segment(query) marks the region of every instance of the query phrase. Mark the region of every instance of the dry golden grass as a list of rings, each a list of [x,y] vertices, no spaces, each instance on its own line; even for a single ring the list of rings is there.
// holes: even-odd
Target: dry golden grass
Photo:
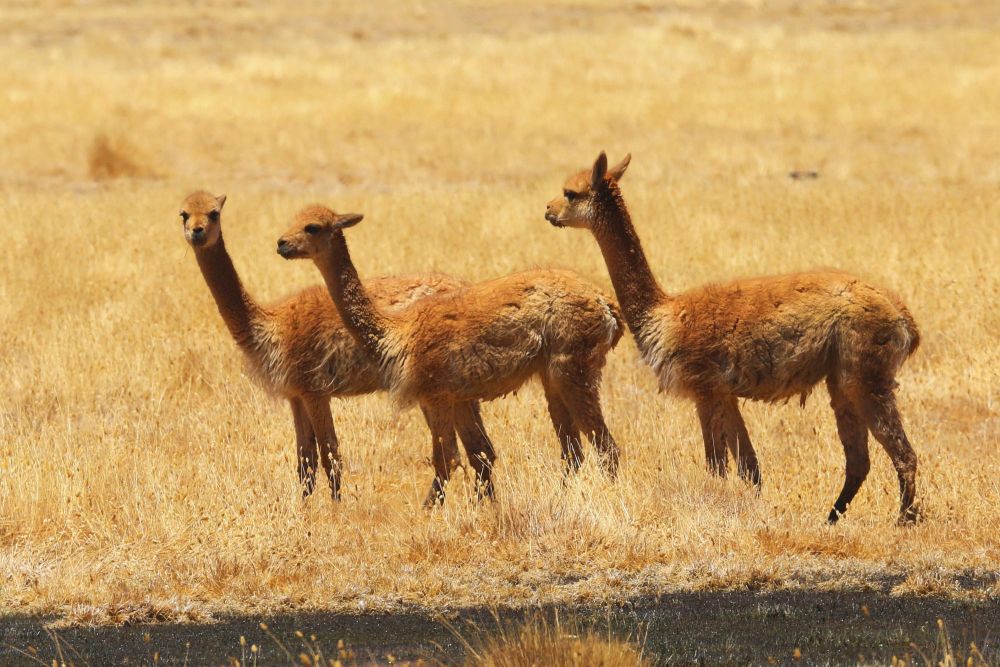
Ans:
[[[611,601],[670,590],[805,587],[891,587],[901,593],[997,596],[1000,561],[1000,417],[996,381],[1000,368],[1000,187],[1000,11],[988,3],[899,2],[861,3],[530,3],[513,0],[483,8],[470,3],[274,8],[248,1],[216,7],[25,4],[0,9],[0,188],[4,203],[0,280],[0,607],[102,622],[135,615],[197,617],[224,611],[441,609],[459,606]],[[485,418],[499,449],[497,503],[475,505],[460,474],[445,508],[427,514],[419,504],[431,476],[427,432],[417,412],[395,415],[382,395],[333,403],[346,466],[345,499],[335,507],[323,492],[302,504],[295,474],[293,429],[287,408],[250,383],[181,234],[175,207],[195,187],[229,193],[224,225],[228,246],[250,290],[264,301],[320,280],[312,266],[280,261],[273,246],[292,211],[314,200],[367,215],[351,238],[356,262],[367,275],[435,269],[476,280],[531,266],[564,265],[608,286],[599,250],[587,235],[552,229],[541,216],[567,174],[588,164],[601,149],[635,155],[623,188],[660,279],[669,290],[737,276],[833,265],[899,290],[923,328],[924,344],[900,375],[900,407],[920,460],[919,497],[928,519],[913,530],[894,526],[898,489],[886,455],[873,443],[871,476],[840,526],[822,522],[842,482],[843,456],[822,388],[805,407],[747,404],[744,413],[761,459],[765,485],[760,498],[738,481],[710,478],[692,405],[656,393],[653,379],[626,338],[609,360],[603,397],[609,424],[624,449],[622,477],[609,485],[590,460],[580,476],[562,484],[557,448],[538,387],[484,406]],[[94,181],[88,156],[101,134],[111,136],[130,169]],[[795,169],[820,171],[815,181],[787,178]]]

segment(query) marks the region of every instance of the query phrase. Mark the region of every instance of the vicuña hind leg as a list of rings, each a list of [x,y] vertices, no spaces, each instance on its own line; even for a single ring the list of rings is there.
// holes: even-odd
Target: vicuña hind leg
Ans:
[[[882,389],[868,392],[860,401],[867,426],[889,455],[897,472],[900,490],[900,504],[899,523],[914,523],[919,517],[919,513],[914,504],[916,489],[915,481],[917,465],[917,457],[905,434],[892,390]]]
[[[303,498],[307,497],[313,492],[315,485],[315,478],[317,467],[317,448],[315,434],[301,398],[294,398],[289,400],[295,426],[296,436],[296,453],[298,477],[302,490]]]
[[[445,497],[445,487],[450,478],[451,473],[458,463],[458,454],[455,430],[454,407],[450,406],[422,407],[423,412],[432,436],[432,462],[435,473],[429,492],[424,501],[424,507],[429,509],[438,504],[443,504]]]
[[[619,449],[605,422],[599,398],[600,373],[590,371],[581,363],[566,369],[560,376],[556,376],[559,394],[568,410],[576,427],[587,436],[598,452],[604,470],[612,479],[616,476],[619,465]]]
[[[826,382],[831,398],[831,406],[835,414],[838,433],[844,449],[846,462],[845,481],[841,492],[836,500],[828,518],[829,523],[835,523],[845,512],[866,478],[870,469],[867,428],[858,406],[834,378],[830,377]]]
[[[319,452],[319,460],[329,480],[333,500],[340,500],[340,488],[341,462],[338,449],[338,444],[328,400],[326,396],[308,396],[303,398],[304,407],[315,434]]]
[[[548,406],[548,410],[560,444],[566,473],[574,473],[580,469],[584,459],[584,455],[579,430],[574,422],[569,409],[560,396],[559,392],[552,382],[543,377],[542,381]]]
[[[476,475],[476,483],[477,497],[480,501],[483,497],[493,498],[495,493],[492,478],[493,465],[496,458],[494,446],[486,432],[481,416],[480,406],[477,400],[457,405],[455,409],[455,425],[464,447],[469,463]]]

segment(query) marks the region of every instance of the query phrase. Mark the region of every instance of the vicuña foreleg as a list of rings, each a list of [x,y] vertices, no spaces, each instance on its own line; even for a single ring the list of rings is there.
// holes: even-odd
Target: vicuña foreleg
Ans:
[[[318,446],[319,460],[328,478],[332,494],[334,500],[340,500],[340,475],[341,463],[337,439],[329,405],[325,397],[307,396],[301,399],[316,437],[316,442]],[[311,465],[315,477],[315,461]]]
[[[302,400],[294,397],[289,401],[292,411],[296,435],[297,469],[303,497],[307,497],[313,492],[315,485],[315,477],[318,466],[316,436]]]
[[[558,389],[552,381],[548,380],[543,376],[542,381],[549,412],[552,423],[561,446],[562,457],[566,474],[574,473],[580,469],[584,460],[584,454],[579,430],[574,422],[568,407],[561,397]]]
[[[550,370],[549,377],[557,385],[559,396],[568,411],[576,428],[587,436],[597,451],[604,470],[612,479],[616,476],[619,465],[619,449],[605,422],[599,396],[601,376],[600,369],[589,368],[585,362],[573,359],[562,363],[558,363]]]
[[[495,447],[486,432],[482,421],[480,407],[478,402],[468,402],[456,406],[455,415],[455,425],[464,447],[467,457],[476,477],[476,487],[477,499],[488,498],[493,498],[495,494],[492,478],[493,465],[496,458]]]
[[[728,473],[727,449],[737,464],[737,472],[741,478],[759,488],[761,484],[761,477],[758,460],[740,411],[736,397],[730,396],[705,396],[697,401],[697,410],[701,424],[706,455],[706,462],[710,472],[725,478]]]
[[[702,397],[695,403],[702,431],[707,465],[710,472],[724,478],[728,475],[728,463],[724,432],[724,408],[721,401],[714,397]]]
[[[761,476],[758,459],[735,397],[732,397],[728,400],[723,402],[724,408],[725,442],[737,465],[737,470],[741,479],[752,484],[759,489],[761,485]]]
[[[432,408],[423,407],[423,409],[432,438],[432,463],[435,473],[429,492],[424,501],[424,507],[429,508],[444,502],[445,495],[445,487],[450,479],[451,473],[458,464],[458,455],[455,425],[454,410],[452,406]]]

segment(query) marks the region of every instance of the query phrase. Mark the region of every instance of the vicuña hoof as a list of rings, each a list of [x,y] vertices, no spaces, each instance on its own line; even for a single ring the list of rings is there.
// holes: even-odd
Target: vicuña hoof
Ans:
[[[913,505],[903,510],[902,510],[897,521],[898,526],[913,526],[922,522],[924,518],[923,514],[918,506]]]
[[[432,484],[431,488],[426,497],[423,503],[424,509],[429,510],[444,504],[445,496],[443,485],[436,479]]]

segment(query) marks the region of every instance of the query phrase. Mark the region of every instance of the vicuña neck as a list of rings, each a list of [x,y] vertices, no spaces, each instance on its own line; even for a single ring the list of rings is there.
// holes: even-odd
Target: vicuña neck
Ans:
[[[347,328],[366,352],[372,359],[381,360],[383,353],[381,344],[386,335],[387,328],[385,317],[378,311],[361,282],[355,267],[351,259],[343,232],[334,232],[331,242],[328,256],[317,258],[316,264],[322,274],[330,294]]]
[[[598,192],[594,202],[597,209],[596,216],[600,222],[591,229],[602,251],[616,295],[627,323],[634,335],[640,333],[651,309],[666,298],[651,270],[616,182],[609,182],[607,188],[603,188]]]
[[[219,311],[228,329],[238,345],[242,348],[248,348],[252,345],[254,321],[262,316],[263,311],[244,289],[223,241],[222,237],[210,247],[196,249],[195,254],[202,273],[216,302]]]

